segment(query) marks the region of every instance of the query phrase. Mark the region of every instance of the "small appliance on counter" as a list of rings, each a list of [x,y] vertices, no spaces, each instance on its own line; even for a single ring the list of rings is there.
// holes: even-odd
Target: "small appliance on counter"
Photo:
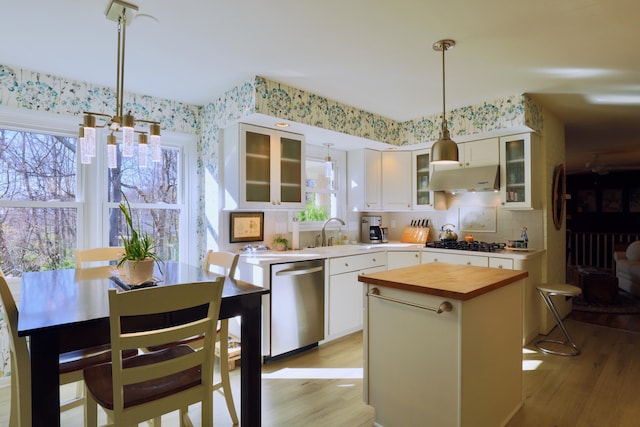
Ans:
[[[382,216],[377,216],[367,215],[361,217],[361,239],[363,243],[382,243],[383,239],[382,227],[381,226]]]
[[[381,243],[388,243],[388,236],[389,234],[388,227],[381,227],[382,237]]]

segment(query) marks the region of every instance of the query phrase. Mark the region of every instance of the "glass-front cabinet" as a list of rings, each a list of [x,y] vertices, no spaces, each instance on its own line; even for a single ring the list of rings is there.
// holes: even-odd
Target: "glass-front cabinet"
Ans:
[[[305,184],[304,171],[304,137],[300,135],[247,124],[242,124],[225,129],[223,147],[225,183],[225,209],[244,208],[260,208],[264,209],[285,208],[303,208]]]
[[[532,178],[532,170],[536,170],[534,163],[537,158],[535,154],[538,149],[538,140],[536,135],[531,133],[500,137],[501,173],[501,204],[504,209],[535,209],[539,203],[537,199],[536,182]]]
[[[414,209],[433,209],[433,193],[429,190],[430,170],[430,149],[413,151],[413,177],[414,181],[412,186],[413,192],[412,204]]]

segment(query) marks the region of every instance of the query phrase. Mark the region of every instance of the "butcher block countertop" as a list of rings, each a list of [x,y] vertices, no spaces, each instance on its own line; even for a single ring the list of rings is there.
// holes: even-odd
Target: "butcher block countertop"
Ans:
[[[528,273],[524,271],[450,264],[438,262],[366,274],[359,275],[357,280],[368,284],[388,287],[438,296],[460,300],[468,300],[527,277]]]

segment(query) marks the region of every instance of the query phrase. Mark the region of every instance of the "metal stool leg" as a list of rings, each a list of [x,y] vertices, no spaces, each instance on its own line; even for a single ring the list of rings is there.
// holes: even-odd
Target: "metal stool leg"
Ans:
[[[567,356],[576,356],[580,354],[580,350],[573,341],[564,325],[562,320],[553,303],[550,297],[555,294],[551,292],[547,292],[539,290],[540,295],[554,317],[557,324],[565,336],[565,341],[552,340],[546,339],[540,340],[536,342],[536,347],[545,353]],[[553,343],[572,347],[573,351],[564,352],[543,348],[541,343]]]

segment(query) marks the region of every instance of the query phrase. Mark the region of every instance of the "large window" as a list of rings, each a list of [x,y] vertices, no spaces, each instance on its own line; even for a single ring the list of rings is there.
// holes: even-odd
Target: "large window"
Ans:
[[[76,202],[76,155],[75,138],[37,133],[0,129],[0,266],[7,276],[20,276],[23,272],[71,267],[74,263],[74,254],[79,206]]]
[[[191,157],[195,138],[188,136],[163,134],[162,162],[149,163],[149,167],[138,167],[137,158],[118,158],[118,169],[106,168],[106,149],[97,156],[93,164],[81,165],[76,150],[76,119],[60,119],[61,124],[46,126],[28,119],[6,126],[0,125],[0,266],[6,275],[18,277],[24,272],[48,269],[70,268],[75,266],[75,248],[121,246],[121,233],[125,230],[122,216],[118,208],[123,192],[131,204],[135,222],[139,219],[141,227],[153,236],[157,243],[157,251],[163,260],[179,260],[186,263],[197,254],[192,238],[188,247],[186,237],[193,233],[195,212],[186,212],[187,200],[194,195],[189,182],[195,168],[185,168],[184,164],[189,161],[195,163]]]

